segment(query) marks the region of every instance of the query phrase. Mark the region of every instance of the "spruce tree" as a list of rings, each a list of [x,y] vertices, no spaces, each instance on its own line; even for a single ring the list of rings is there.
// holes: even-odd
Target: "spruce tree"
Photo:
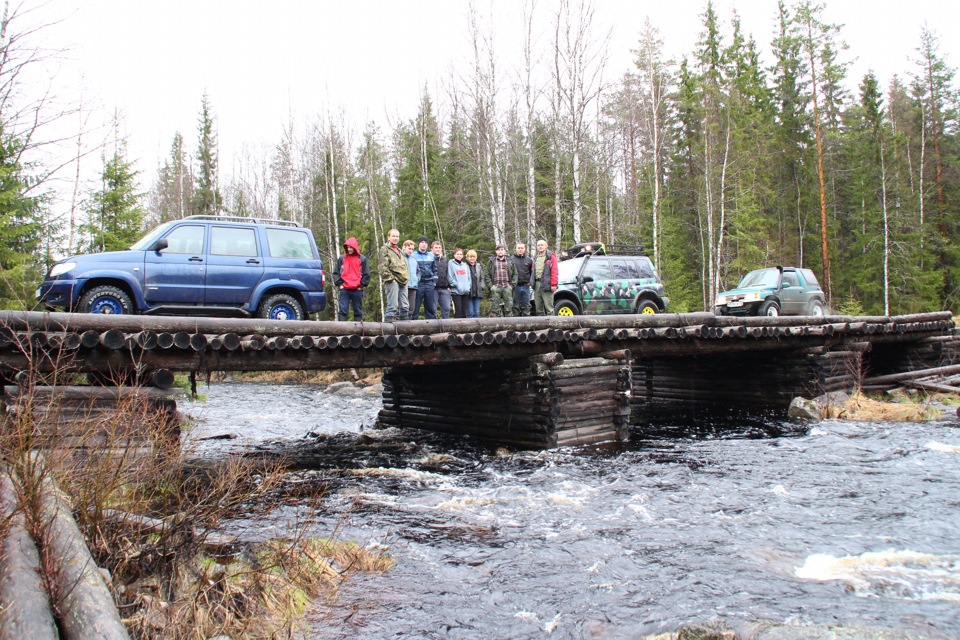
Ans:
[[[198,130],[198,148],[197,152],[198,168],[195,189],[193,196],[193,210],[194,214],[213,215],[218,215],[222,207],[222,196],[219,189],[218,180],[218,160],[217,137],[212,109],[206,92],[202,98],[200,119]]]
[[[102,174],[102,187],[91,195],[87,222],[80,228],[86,239],[86,249],[91,252],[126,250],[142,235],[146,212],[143,206],[144,194],[138,191],[137,177],[140,173],[133,168],[133,163],[127,160],[121,146],[105,164]]]
[[[33,303],[33,293],[43,274],[44,262],[44,242],[47,234],[53,235],[53,230],[45,223],[41,198],[28,195],[31,182],[19,160],[23,147],[22,142],[6,135],[0,123],[0,275],[0,308],[11,309],[22,309],[31,307]]]

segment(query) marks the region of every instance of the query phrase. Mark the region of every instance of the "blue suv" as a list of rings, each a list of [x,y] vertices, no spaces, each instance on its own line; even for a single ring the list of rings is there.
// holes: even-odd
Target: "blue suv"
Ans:
[[[69,257],[54,264],[37,293],[38,301],[50,310],[62,309],[84,313],[247,316],[275,319],[304,319],[307,314],[322,311],[326,304],[324,273],[315,240],[309,230],[294,222],[235,217],[207,216],[191,216],[161,224],[127,250]]]

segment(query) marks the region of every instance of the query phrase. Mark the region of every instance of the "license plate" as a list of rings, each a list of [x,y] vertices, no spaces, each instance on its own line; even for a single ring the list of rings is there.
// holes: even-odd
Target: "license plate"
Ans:
[[[729,308],[733,308],[742,307],[743,305],[743,301],[732,301],[727,303],[727,307]]]

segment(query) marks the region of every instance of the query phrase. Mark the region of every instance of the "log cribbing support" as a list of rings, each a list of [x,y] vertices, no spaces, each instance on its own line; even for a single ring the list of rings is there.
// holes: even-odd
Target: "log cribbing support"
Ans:
[[[630,411],[631,359],[630,350],[617,350],[586,358],[566,357],[556,351],[520,359],[477,363],[466,369],[463,365],[407,366],[389,368],[384,374],[383,409],[379,417],[381,425],[414,427],[432,431],[473,436],[495,442],[528,448],[547,448],[604,441],[627,440]],[[476,340],[477,336],[467,333],[465,339]]]

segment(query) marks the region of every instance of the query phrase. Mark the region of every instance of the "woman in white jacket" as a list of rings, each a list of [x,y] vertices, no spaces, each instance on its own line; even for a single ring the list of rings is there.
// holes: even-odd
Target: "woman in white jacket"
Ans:
[[[453,257],[448,263],[448,268],[447,272],[455,318],[465,318],[471,286],[471,279],[467,264],[464,260],[464,251],[460,248],[455,248]]]

